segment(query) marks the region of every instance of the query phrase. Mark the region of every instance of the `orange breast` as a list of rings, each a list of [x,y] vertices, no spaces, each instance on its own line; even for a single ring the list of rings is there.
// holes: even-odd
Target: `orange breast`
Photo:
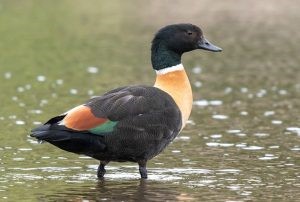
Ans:
[[[157,74],[156,81],[154,85],[154,87],[156,87],[168,93],[174,100],[178,106],[182,114],[182,125],[183,123],[182,129],[185,125],[185,124],[189,117],[191,112],[193,99],[191,87],[189,80],[185,71],[186,70],[177,70],[179,71],[175,71],[164,74]]]

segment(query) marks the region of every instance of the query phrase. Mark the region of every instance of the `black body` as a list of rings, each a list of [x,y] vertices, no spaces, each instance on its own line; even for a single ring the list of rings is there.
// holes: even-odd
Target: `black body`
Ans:
[[[94,134],[87,131],[78,131],[70,129],[58,124],[63,119],[65,115],[56,117],[51,119],[44,125],[32,130],[32,136],[40,140],[46,141],[64,150],[75,153],[89,156],[102,161],[128,161],[137,162],[141,160],[149,160],[161,152],[178,134],[181,128],[181,114],[176,104],[168,94],[155,87],[139,86],[133,86],[115,89],[101,96],[92,99],[85,103],[86,106],[90,107],[94,115],[98,117],[105,117],[112,121],[118,121],[113,131],[100,134]]]

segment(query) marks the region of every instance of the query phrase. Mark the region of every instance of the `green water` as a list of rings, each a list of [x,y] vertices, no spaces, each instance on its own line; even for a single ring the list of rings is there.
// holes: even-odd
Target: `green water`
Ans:
[[[0,91],[0,201],[166,201],[299,201],[300,179],[299,163],[300,139],[300,57],[300,14],[296,1],[279,1],[275,6],[270,0],[262,2],[226,1],[174,1],[105,1],[1,1],[0,2]],[[93,96],[101,94],[110,89],[129,84],[153,84],[155,75],[151,69],[149,49],[154,32],[162,26],[173,22],[190,22],[202,26],[208,39],[215,44],[223,48],[224,52],[217,54],[195,51],[184,56],[183,62],[189,74],[193,88],[195,101],[189,122],[178,138],[161,154],[149,162],[149,179],[140,182],[137,165],[129,163],[112,163],[108,165],[105,181],[96,180],[97,160],[65,152],[48,144],[39,144],[29,136],[29,130],[51,117],[64,112]]]

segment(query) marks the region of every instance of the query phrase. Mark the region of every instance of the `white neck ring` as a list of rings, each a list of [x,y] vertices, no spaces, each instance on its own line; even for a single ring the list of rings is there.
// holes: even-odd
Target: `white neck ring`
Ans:
[[[182,64],[180,62],[180,64],[173,66],[158,70],[154,70],[156,71],[156,74],[161,75],[176,71],[180,71],[184,70],[184,68]]]

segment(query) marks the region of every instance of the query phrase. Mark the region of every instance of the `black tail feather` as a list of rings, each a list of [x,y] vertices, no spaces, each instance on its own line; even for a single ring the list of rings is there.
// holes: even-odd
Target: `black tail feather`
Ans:
[[[32,130],[30,136],[36,138],[40,141],[45,141],[50,143],[64,150],[75,153],[80,154],[90,155],[96,153],[103,152],[105,149],[105,144],[103,144],[103,137],[90,134],[86,132],[72,131],[67,129],[63,126],[60,126],[56,124],[52,125],[47,123],[44,125],[42,125]]]

